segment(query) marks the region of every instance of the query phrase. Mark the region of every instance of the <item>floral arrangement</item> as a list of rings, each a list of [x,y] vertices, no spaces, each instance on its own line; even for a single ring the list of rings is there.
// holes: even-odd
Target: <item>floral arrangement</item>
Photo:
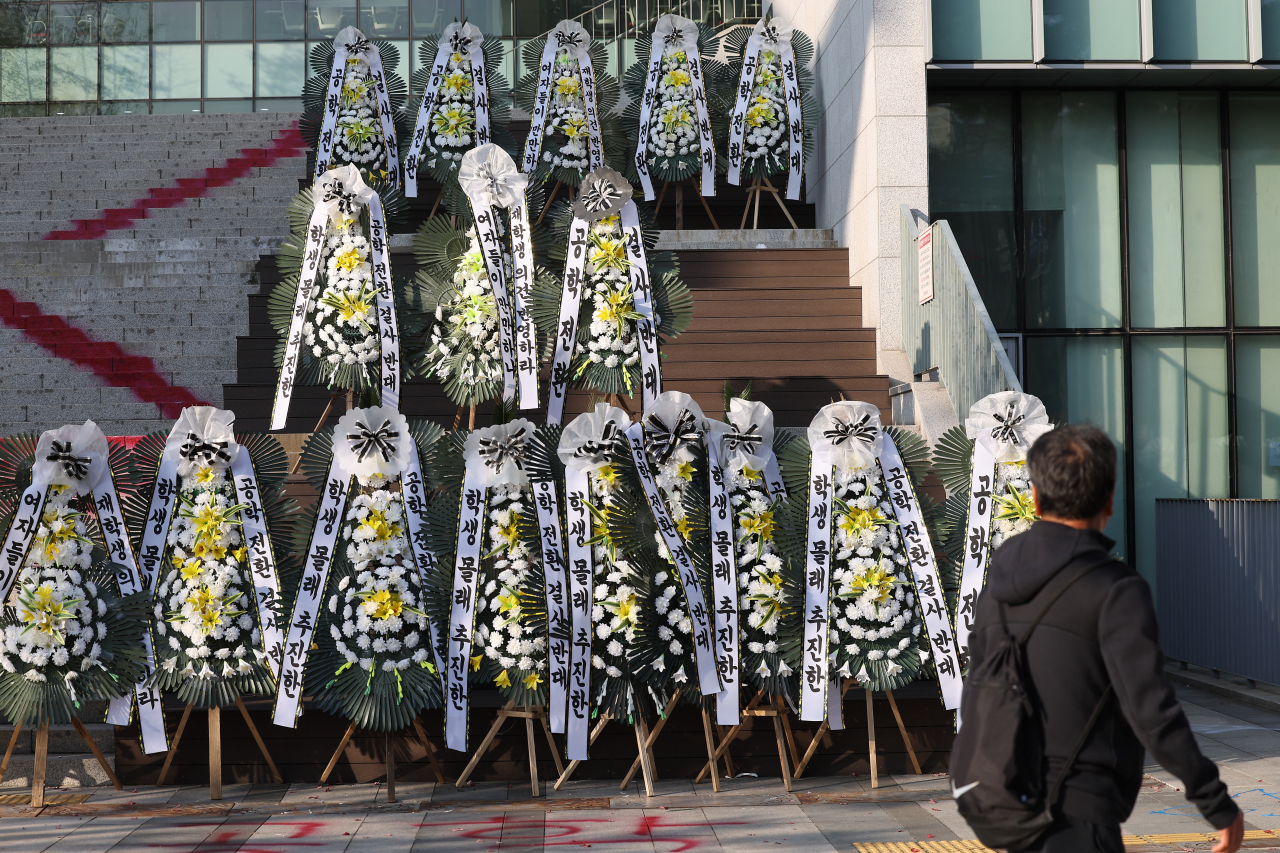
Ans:
[[[121,596],[115,574],[126,569],[107,560],[90,481],[109,476],[108,467],[127,483],[126,453],[75,439],[66,444],[68,457],[85,464],[84,487],[58,475],[47,485],[29,548],[9,589],[3,590],[4,605],[0,615],[0,705],[7,719],[31,725],[69,723],[87,701],[112,699],[132,693],[133,685],[145,677],[145,657],[139,641],[146,631],[146,592]],[[11,533],[25,484],[32,481],[37,460],[50,455],[51,437],[62,439],[85,428],[72,426],[38,436],[27,434],[0,439],[0,529]]]
[[[1025,461],[997,463],[996,482],[993,497],[995,505],[991,535],[991,551],[998,549],[1008,538],[1028,530],[1038,518],[1031,492]]]

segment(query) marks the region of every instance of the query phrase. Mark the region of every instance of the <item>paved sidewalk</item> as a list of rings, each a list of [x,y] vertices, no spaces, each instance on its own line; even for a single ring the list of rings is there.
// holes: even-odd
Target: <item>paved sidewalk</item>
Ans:
[[[624,795],[612,782],[572,781],[559,793],[544,785],[545,799],[532,800],[528,783],[481,783],[462,790],[428,783],[398,785],[396,804],[387,803],[383,784],[312,786],[224,785],[224,801],[210,804],[207,788],[191,786],[115,790],[110,788],[49,790],[50,805],[39,812],[13,804],[14,795],[0,798],[0,853],[141,853],[146,850],[188,853],[532,853],[590,849],[594,853],[753,853],[775,849],[795,853],[899,853],[980,850],[949,797],[949,779],[939,776],[889,776],[873,791],[867,778],[827,777],[799,780],[789,795],[776,778],[726,780],[721,795],[685,780],[659,780],[655,798],[646,798],[636,784]],[[1248,849],[1280,849],[1280,714],[1184,686],[1180,690],[1203,749],[1222,765],[1224,776],[1245,812]],[[1130,851],[1208,850],[1211,845],[1208,827],[1183,798],[1178,781],[1152,765],[1134,814],[1124,828]]]

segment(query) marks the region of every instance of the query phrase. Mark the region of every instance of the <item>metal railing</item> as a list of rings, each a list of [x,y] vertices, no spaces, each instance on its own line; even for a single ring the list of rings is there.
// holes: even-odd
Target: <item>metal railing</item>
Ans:
[[[920,233],[916,215],[907,205],[901,205],[901,292],[903,346],[916,376],[936,368],[962,423],[973,403],[992,393],[1007,390],[1022,391],[1021,384],[989,315],[948,223],[943,219],[930,225],[921,217],[921,226],[932,229],[932,257],[933,299],[922,305],[919,300],[918,240]]]

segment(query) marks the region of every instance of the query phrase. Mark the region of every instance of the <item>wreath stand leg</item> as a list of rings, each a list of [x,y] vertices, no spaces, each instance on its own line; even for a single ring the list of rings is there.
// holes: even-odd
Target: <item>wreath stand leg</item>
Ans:
[[[885,692],[892,711],[901,734],[916,775],[922,775],[922,770],[903,721],[892,692],[887,690]]]
[[[643,769],[644,759],[648,760],[652,777],[656,780],[656,764],[652,752],[652,748],[664,727],[681,696],[678,690],[671,698],[653,729],[649,731],[644,740],[643,747],[624,778],[620,786],[620,791],[625,792],[636,773]]]
[[[325,768],[319,780],[319,785],[324,785],[334,769],[346,746],[350,740],[356,728],[356,724],[353,720],[346,730],[340,741],[338,746]]]
[[[794,740],[790,733],[787,711],[780,697],[770,697],[770,707],[762,708],[757,704],[764,694],[762,689],[751,701],[741,714],[745,717],[771,717],[780,761],[780,768],[785,790],[789,793],[792,789],[792,776],[789,768],[795,763]],[[715,764],[723,753],[726,760],[726,765],[732,775],[732,767],[728,762],[728,750],[733,738],[741,728],[740,724],[731,728],[718,747],[711,755],[711,759],[695,779],[695,785],[708,773],[712,775],[713,790],[718,791],[718,773]],[[790,747],[790,761],[788,755],[788,747]]]
[[[122,790],[122,785],[114,771],[107,762],[105,757],[84,726],[79,718],[72,716],[71,722],[78,735],[83,739],[112,783],[116,790]]]
[[[2,780],[14,750],[19,735],[23,727],[23,720],[19,719],[15,727],[10,739],[2,761],[0,761],[0,780]]]
[[[654,216],[656,220],[657,215],[661,208],[668,185],[669,183],[665,182],[656,202],[654,210]]]
[[[700,783],[710,771],[714,777],[716,769],[713,762],[718,760],[727,752],[730,743],[736,736],[743,725],[740,723],[731,727],[725,735],[721,738],[721,742],[715,751],[713,760],[708,762],[695,778],[694,783]],[[748,715],[753,710],[764,695],[764,691],[760,690],[750,701],[744,710],[744,715]]]
[[[711,777],[713,792],[720,793],[720,781],[716,766],[716,757],[717,749],[715,745],[709,713],[704,705],[701,710],[705,743],[709,760],[713,770]]]
[[[264,741],[252,720],[247,708],[238,694],[235,700],[241,714],[261,753],[268,765],[276,784],[283,784],[283,778],[267,748]]]
[[[425,749],[427,757],[436,777],[438,784],[444,785],[446,781],[444,775],[436,757],[434,748],[427,736],[424,728],[419,719],[415,718],[413,722],[416,732]]]
[[[346,399],[348,404],[346,408],[351,409],[350,400],[350,392],[345,393],[340,391],[331,393],[331,396],[313,432],[318,432],[325,424],[332,410],[335,401],[341,399]],[[300,466],[303,454],[299,453],[298,457],[289,472],[291,474],[296,472]]]
[[[555,197],[557,192],[561,185],[561,181],[557,181],[548,197],[540,214],[537,220],[534,224],[535,227],[540,224],[548,211],[551,204]]]
[[[220,717],[220,709],[217,705],[208,709],[209,765],[209,774],[210,800],[217,801],[222,799],[222,759]]]
[[[678,232],[683,230],[683,219],[684,197],[683,199],[684,181],[676,183],[674,205],[675,203],[675,228]]]
[[[35,753],[34,760],[31,800],[31,807],[40,808],[44,806],[44,792],[47,769],[49,726],[46,721],[38,727],[36,732],[34,749]]]
[[[563,770],[557,780],[553,785],[553,789],[559,791],[580,764],[581,760],[574,759],[570,761],[569,765]],[[602,713],[589,735],[588,746],[593,745],[598,738],[607,723],[612,718],[606,713]]]
[[[780,190],[774,187],[766,175],[763,179],[765,190],[772,193],[775,200],[782,209],[788,220],[791,224],[793,230],[799,230],[797,224],[793,218],[783,200]],[[757,196],[757,216],[758,214],[758,194]]]
[[[745,230],[747,219],[751,212],[753,200],[754,200],[756,213],[755,221],[758,225],[759,189],[761,182],[759,177],[755,177],[746,192],[747,196],[746,204],[740,226],[740,230]],[[753,224],[753,228],[758,226]]]
[[[539,717],[546,738],[548,742],[553,759],[557,769],[557,776],[565,774],[565,769],[560,756],[561,750],[557,745],[549,725],[547,714],[545,706],[537,706],[535,710]]]
[[[187,704],[175,733],[173,741],[171,743],[159,776],[156,783],[158,787],[163,785],[169,769],[176,754],[176,751],[180,742],[193,707],[191,704]]]
[[[386,758],[385,761],[386,767],[387,785],[386,789],[387,795],[387,803],[396,803],[396,786],[395,781],[396,765],[394,753],[394,741],[392,732],[386,732],[385,737]]]

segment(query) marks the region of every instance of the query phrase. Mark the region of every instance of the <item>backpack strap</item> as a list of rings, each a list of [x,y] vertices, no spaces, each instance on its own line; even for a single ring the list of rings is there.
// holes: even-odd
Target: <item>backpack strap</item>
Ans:
[[[1086,566],[1069,577],[1044,605],[1022,634],[1018,639],[1019,644],[1025,647],[1032,633],[1046,615],[1049,610],[1065,592],[1086,575],[1097,569],[1116,561],[1109,556],[1105,559]],[[1003,602],[1001,608],[1001,617],[1007,633],[1007,624],[1005,618]]]
[[[1046,812],[1051,813],[1062,785],[1072,769],[1079,755],[1099,720],[1103,711],[1114,693],[1114,684],[1109,682],[1067,759],[1065,765],[1052,784],[1045,801]]]

